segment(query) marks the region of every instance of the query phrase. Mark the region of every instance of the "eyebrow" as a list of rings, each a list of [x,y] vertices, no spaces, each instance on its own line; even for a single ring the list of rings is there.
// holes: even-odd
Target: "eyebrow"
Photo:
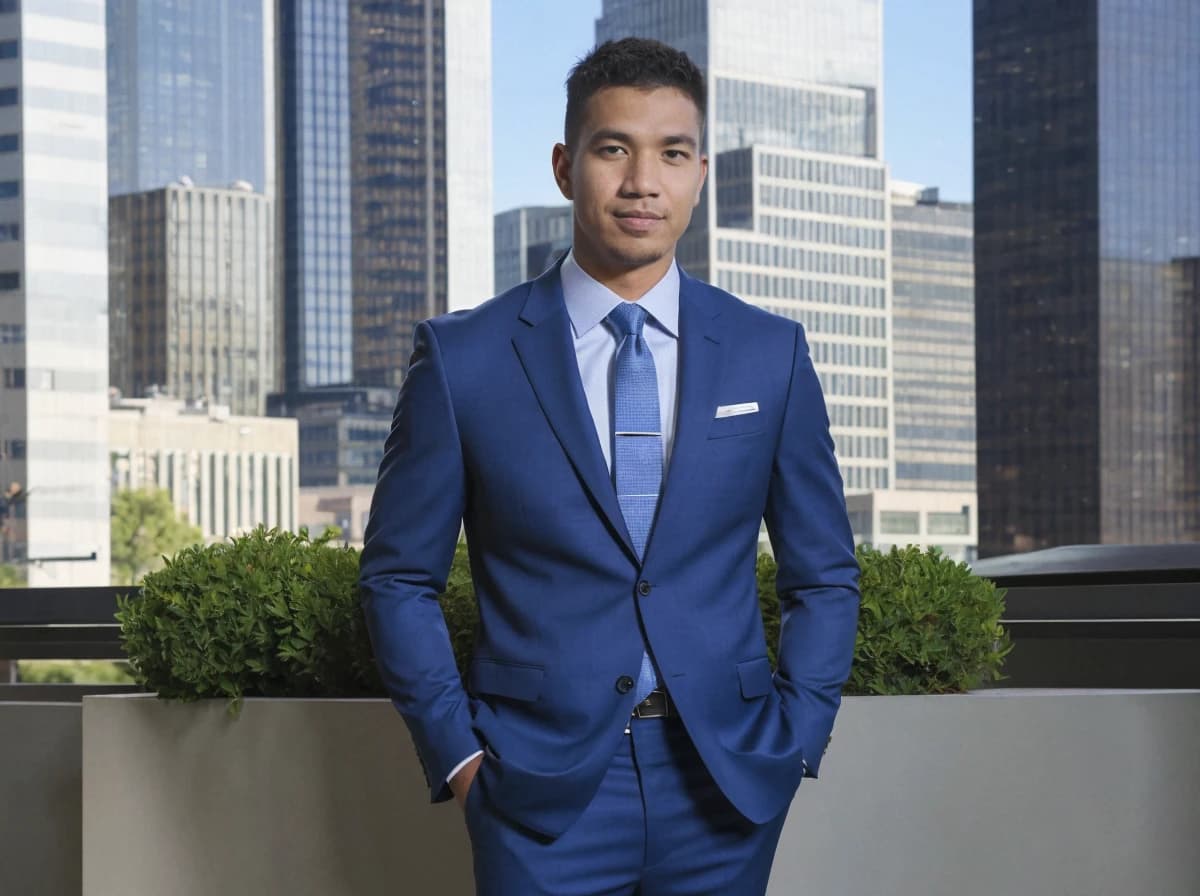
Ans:
[[[602,129],[593,134],[589,142],[593,144],[598,142],[611,141],[626,143],[632,143],[636,141],[627,133],[611,129]],[[678,134],[665,136],[661,142],[662,147],[682,144],[695,149],[698,143],[692,136],[684,134]]]

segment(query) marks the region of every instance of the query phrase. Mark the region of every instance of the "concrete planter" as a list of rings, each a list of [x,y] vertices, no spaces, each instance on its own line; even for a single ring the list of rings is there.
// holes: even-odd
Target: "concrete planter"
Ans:
[[[772,877],[771,896],[798,893],[905,896],[1046,894],[1192,896],[1200,890],[1195,844],[1200,837],[1200,804],[1191,793],[1200,776],[1200,692],[996,692],[954,697],[853,698],[846,700],[820,781],[805,781],[791,810]],[[431,807],[404,725],[387,701],[248,700],[240,718],[229,719],[223,703],[169,704],[145,696],[85,697],[83,717],[83,893],[87,896],[242,896],[352,896],[472,893],[470,853],[460,814],[454,805]]]
[[[80,765],[81,731],[80,704],[0,702],[0,893],[48,896],[74,896],[80,892],[81,868]]]

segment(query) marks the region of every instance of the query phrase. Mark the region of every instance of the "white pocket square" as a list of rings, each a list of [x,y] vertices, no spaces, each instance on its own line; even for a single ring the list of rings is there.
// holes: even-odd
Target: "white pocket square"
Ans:
[[[716,411],[715,419],[755,413],[759,412],[759,406],[757,402],[748,402],[738,404],[719,406]]]

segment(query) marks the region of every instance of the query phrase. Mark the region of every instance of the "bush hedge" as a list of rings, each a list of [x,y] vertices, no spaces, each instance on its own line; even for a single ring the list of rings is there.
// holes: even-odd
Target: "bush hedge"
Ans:
[[[125,648],[138,682],[164,697],[188,700],[212,697],[229,698],[235,711],[243,696],[352,697],[383,695],[357,594],[358,554],[352,549],[332,545],[332,531],[318,538],[260,529],[222,544],[186,548],[144,579],[141,596],[121,598],[118,616]],[[998,678],[1011,644],[1000,622],[1004,606],[1002,591],[937,551],[911,547],[883,552],[860,546],[862,605],[848,694],[909,694],[962,692]],[[465,674],[479,620],[465,546],[458,546],[441,602],[459,670]],[[765,553],[757,559],[757,584],[769,654],[774,665],[779,623],[775,562]]]

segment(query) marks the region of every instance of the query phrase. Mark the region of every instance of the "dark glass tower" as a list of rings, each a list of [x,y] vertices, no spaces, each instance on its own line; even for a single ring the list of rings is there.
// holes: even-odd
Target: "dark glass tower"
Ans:
[[[444,0],[410,0],[406,2],[352,2],[350,16],[351,76],[352,203],[354,274],[354,378],[357,385],[399,387],[404,373],[404,358],[416,323],[447,310],[446,191],[445,15]]]
[[[1073,543],[1153,543],[1200,540],[1200,495],[1195,451],[1200,435],[1197,366],[1200,307],[1195,258],[1200,255],[1200,7],[1192,0],[1064,0],[1052,4],[974,0],[977,402],[981,557]]]

